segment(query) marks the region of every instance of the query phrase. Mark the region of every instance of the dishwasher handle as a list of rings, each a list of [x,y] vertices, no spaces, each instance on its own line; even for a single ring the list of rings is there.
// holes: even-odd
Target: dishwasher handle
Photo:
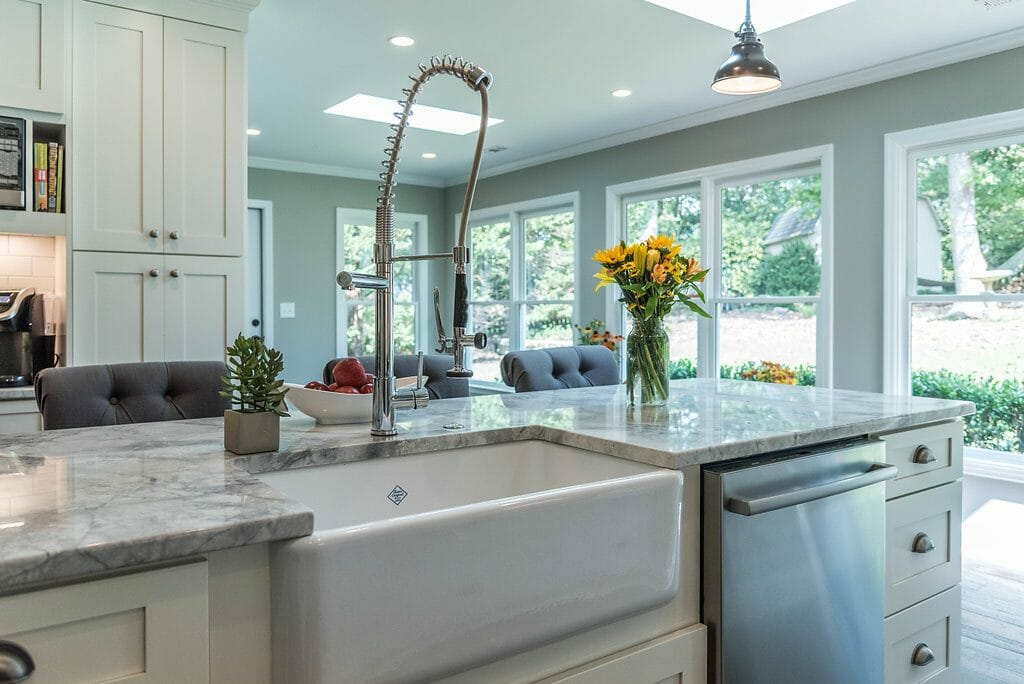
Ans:
[[[733,497],[728,499],[726,507],[729,511],[746,516],[751,516],[820,499],[854,490],[895,478],[897,474],[897,466],[875,463],[865,472],[857,475],[832,481],[802,489],[754,498]]]

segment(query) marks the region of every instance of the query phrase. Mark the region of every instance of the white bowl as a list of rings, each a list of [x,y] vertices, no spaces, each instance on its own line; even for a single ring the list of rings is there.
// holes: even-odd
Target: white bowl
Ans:
[[[318,424],[338,424],[368,422],[372,419],[372,394],[349,394],[309,389],[295,383],[283,383],[288,389],[286,399],[292,407],[302,413],[315,419]],[[396,387],[415,385],[416,377],[400,378],[396,380]]]

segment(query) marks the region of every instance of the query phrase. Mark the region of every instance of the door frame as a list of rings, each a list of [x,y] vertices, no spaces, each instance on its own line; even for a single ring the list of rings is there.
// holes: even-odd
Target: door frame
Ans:
[[[262,305],[261,316],[264,343],[269,347],[273,346],[274,335],[273,330],[274,313],[273,288],[273,201],[254,199],[249,198],[247,202],[247,209],[254,209],[261,212],[261,243],[262,249],[261,272],[262,289],[261,294]],[[244,258],[248,260],[249,252],[248,225],[244,231],[243,250]],[[248,287],[248,283],[244,283],[244,287]]]

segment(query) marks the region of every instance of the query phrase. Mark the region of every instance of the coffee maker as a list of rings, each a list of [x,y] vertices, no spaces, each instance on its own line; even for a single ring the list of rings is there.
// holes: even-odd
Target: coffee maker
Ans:
[[[55,337],[53,329],[46,329],[44,298],[31,287],[18,290],[0,290],[0,387],[24,386],[32,384],[35,372],[54,366],[55,356]]]

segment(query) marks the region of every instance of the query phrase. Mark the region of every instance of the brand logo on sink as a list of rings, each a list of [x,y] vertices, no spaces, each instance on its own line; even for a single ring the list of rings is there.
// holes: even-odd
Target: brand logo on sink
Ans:
[[[401,504],[408,495],[408,492],[399,485],[396,484],[395,486],[387,496],[388,499],[393,502],[396,506]]]

